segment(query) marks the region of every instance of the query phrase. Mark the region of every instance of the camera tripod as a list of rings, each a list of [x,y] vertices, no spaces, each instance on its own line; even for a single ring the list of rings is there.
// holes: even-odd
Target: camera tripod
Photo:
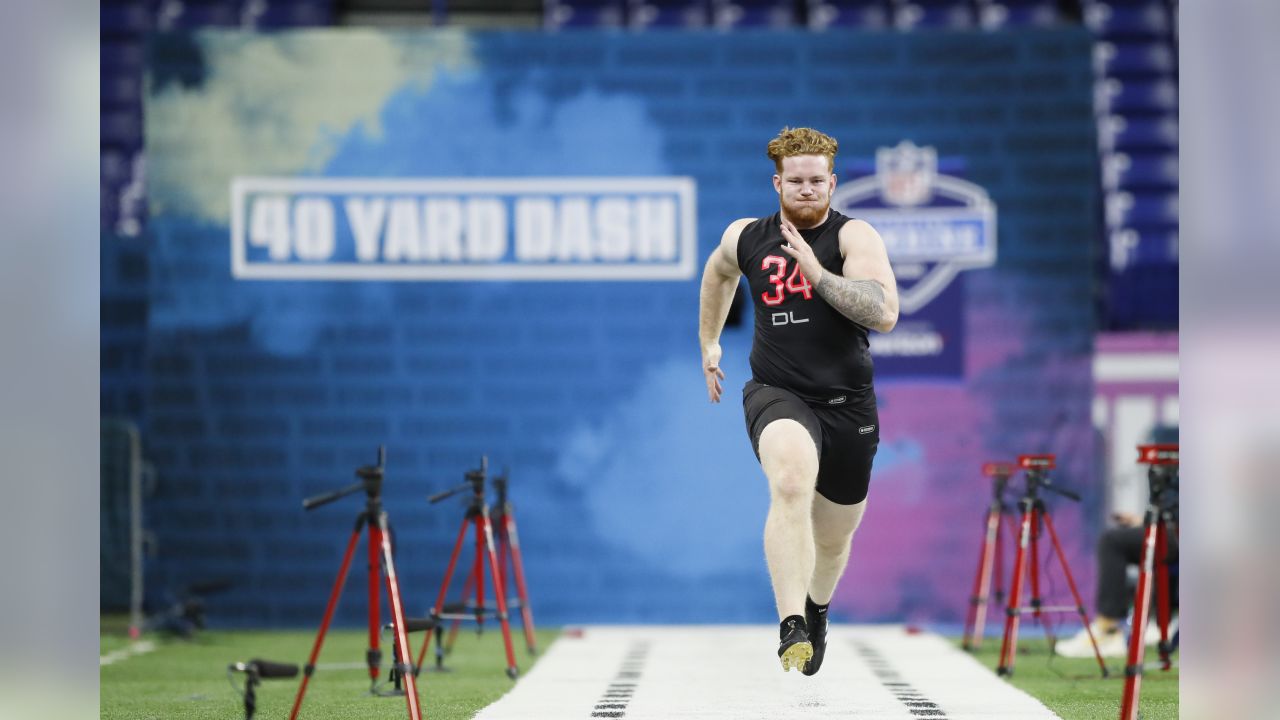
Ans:
[[[360,481],[344,488],[304,500],[304,509],[311,510],[363,490],[366,494],[366,508],[358,515],[324,614],[288,720],[297,720],[306,690],[347,577],[347,573],[362,531],[368,529],[368,612],[369,646],[366,656],[371,681],[375,689],[380,670],[379,623],[380,599],[379,576],[384,577],[395,629],[396,672],[406,679],[406,701],[410,720],[422,720],[419,700],[409,655],[402,602],[393,559],[387,514],[382,505],[382,490],[385,462],[385,447],[379,447],[377,466],[361,466],[355,472]]]
[[[1077,612],[1089,636],[1103,677],[1107,676],[1108,672],[1093,635],[1088,616],[1063,552],[1046,505],[1038,493],[1043,489],[1079,502],[1080,496],[1070,491],[1053,486],[1046,472],[1056,466],[1054,454],[1018,456],[1018,466],[1025,470],[1026,488],[1019,504],[1022,509],[1019,540],[1009,601],[1006,611],[1005,627],[997,674],[1007,676],[1013,675],[1019,623],[1022,614],[1029,613],[1041,624],[1051,644],[1055,641],[1051,630],[1041,616],[1046,613]],[[1042,527],[1047,529],[1056,555],[1064,572],[1076,606],[1044,606],[1040,595],[1039,538]],[[1030,605],[1020,606],[1024,573],[1029,573],[1031,590]]]
[[[498,546],[499,573],[504,587],[508,587],[506,572],[509,558],[516,584],[518,603],[528,651],[531,655],[536,655],[537,651],[532,612],[525,577],[522,553],[519,542],[514,511],[507,494],[508,482],[508,472],[504,469],[503,475],[496,477],[493,481],[497,494],[497,502],[493,514]],[[512,606],[508,600],[508,607]]]
[[[228,666],[228,679],[234,671],[246,673],[245,688],[242,694],[245,712],[245,720],[252,720],[256,712],[256,693],[255,689],[263,679],[284,678],[291,678],[296,676],[298,672],[298,666],[293,664],[280,663],[258,659],[253,659],[249,661],[233,663]]]
[[[487,558],[496,604],[496,614],[501,626],[507,662],[506,674],[514,680],[518,675],[510,630],[504,575],[498,563],[489,505],[485,499],[485,485],[487,477],[487,457],[481,459],[481,468],[466,472],[464,483],[430,497],[428,502],[435,504],[464,491],[471,490],[471,496],[435,603],[432,607],[429,620],[435,631],[437,669],[443,669],[444,648],[442,644],[441,620],[474,620],[482,627],[486,613],[495,614],[495,608],[485,606],[484,564]],[[475,557],[470,571],[474,588],[474,605],[469,605],[466,599],[471,587],[464,587],[463,601],[452,606],[444,603],[468,530],[474,526],[475,542]],[[418,658],[420,668],[432,635],[430,632],[424,639]]]
[[[491,521],[494,531],[498,560],[499,575],[504,588],[510,589],[509,577],[514,577],[517,594],[516,598],[507,597],[508,611],[519,609],[528,652],[532,656],[536,656],[537,651],[531,605],[525,579],[522,555],[517,532],[514,511],[507,494],[508,473],[505,469],[503,474],[492,479],[497,496],[496,502],[491,511]],[[462,620],[454,619],[451,624],[447,638],[444,642],[444,654],[451,654]],[[465,580],[462,594],[464,598],[471,593],[475,579],[474,567]],[[508,566],[513,574],[507,575]],[[438,665],[436,669],[444,669]]]
[[[990,593],[993,576],[995,587],[994,602],[1001,607],[1005,598],[1003,577],[1004,539],[1004,521],[1007,517],[1012,525],[1014,514],[1012,508],[1005,502],[1003,496],[1013,469],[1009,463],[999,462],[988,462],[983,465],[982,473],[993,480],[993,496],[985,518],[985,529],[962,642],[962,647],[967,650],[979,649],[983,638],[986,616],[991,597]]]
[[[1120,716],[1120,720],[1133,720],[1137,718],[1145,649],[1144,636],[1148,621],[1154,569],[1157,603],[1157,616],[1161,637],[1158,647],[1162,670],[1170,670],[1172,647],[1168,633],[1170,606],[1167,556],[1169,532],[1177,537],[1176,499],[1173,495],[1178,485],[1178,445],[1174,444],[1139,445],[1139,463],[1148,464],[1149,502],[1143,520],[1144,536],[1137,589],[1135,593],[1132,627],[1125,671],[1125,685]]]

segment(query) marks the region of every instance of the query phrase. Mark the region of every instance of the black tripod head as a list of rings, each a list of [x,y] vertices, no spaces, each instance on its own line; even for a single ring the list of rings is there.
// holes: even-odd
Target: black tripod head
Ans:
[[[1054,485],[1049,476],[1049,471],[1056,468],[1056,456],[1052,454],[1043,454],[1039,455],[1019,455],[1017,465],[1025,471],[1026,486],[1024,492],[1023,501],[1040,502],[1040,490],[1052,492],[1077,502],[1081,501],[1081,496],[1076,493]]]
[[[368,502],[371,507],[380,504],[384,477],[385,461],[385,446],[378,447],[377,465],[359,467],[355,472],[360,481],[340,489],[308,498],[303,500],[303,508],[308,511],[335,501],[341,498],[364,490],[367,494]]]
[[[255,689],[262,679],[292,678],[297,676],[299,668],[296,664],[281,663],[258,659],[253,659],[247,662],[238,662],[228,665],[228,679],[235,672],[244,672],[246,676],[243,696],[246,720],[252,720],[256,710],[256,694]]]
[[[472,494],[471,504],[476,507],[482,506],[484,502],[485,487],[487,476],[487,456],[482,456],[480,467],[466,472],[464,482],[454,487],[428,497],[428,503],[435,504],[464,491],[471,490]]]
[[[1148,465],[1149,503],[1164,510],[1176,509],[1178,502],[1179,476],[1179,453],[1177,444],[1138,445],[1139,463]]]
[[[491,479],[496,493],[497,507],[502,508],[506,507],[508,499],[508,494],[509,468],[504,467],[502,474]]]
[[[993,482],[993,500],[998,503],[1003,503],[1003,496],[1014,470],[1010,463],[999,461],[991,461],[983,464],[982,471],[984,476],[992,478]]]

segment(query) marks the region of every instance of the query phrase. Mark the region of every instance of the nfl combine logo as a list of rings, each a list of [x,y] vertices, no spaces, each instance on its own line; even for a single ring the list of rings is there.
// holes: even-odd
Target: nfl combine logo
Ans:
[[[884,202],[891,206],[910,207],[923,205],[930,200],[936,175],[937,163],[936,150],[931,147],[919,148],[907,141],[894,148],[879,148],[876,157],[877,176],[881,181],[881,194]]]
[[[992,266],[996,260],[996,210],[987,193],[979,186],[958,178],[939,174],[937,154],[933,147],[919,147],[909,141],[903,141],[894,148],[880,148],[876,153],[875,174],[839,185],[832,196],[832,207],[845,214],[868,221],[883,238],[899,284],[901,310],[905,316],[918,312],[941,293],[961,271]]]

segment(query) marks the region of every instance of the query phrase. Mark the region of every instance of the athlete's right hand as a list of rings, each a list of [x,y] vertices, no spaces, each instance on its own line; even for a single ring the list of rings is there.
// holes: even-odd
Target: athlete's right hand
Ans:
[[[723,389],[721,382],[725,376],[719,365],[722,355],[722,351],[719,343],[713,343],[704,346],[702,350],[702,365],[710,402],[719,403]]]

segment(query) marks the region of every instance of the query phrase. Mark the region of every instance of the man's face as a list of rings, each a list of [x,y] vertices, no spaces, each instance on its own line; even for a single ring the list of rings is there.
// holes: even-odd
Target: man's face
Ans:
[[[773,175],[773,183],[780,197],[781,206],[789,219],[799,227],[811,227],[821,223],[826,217],[830,204],[831,193],[836,183],[835,175],[830,172],[827,157],[819,155],[804,155],[783,158],[781,173]]]

